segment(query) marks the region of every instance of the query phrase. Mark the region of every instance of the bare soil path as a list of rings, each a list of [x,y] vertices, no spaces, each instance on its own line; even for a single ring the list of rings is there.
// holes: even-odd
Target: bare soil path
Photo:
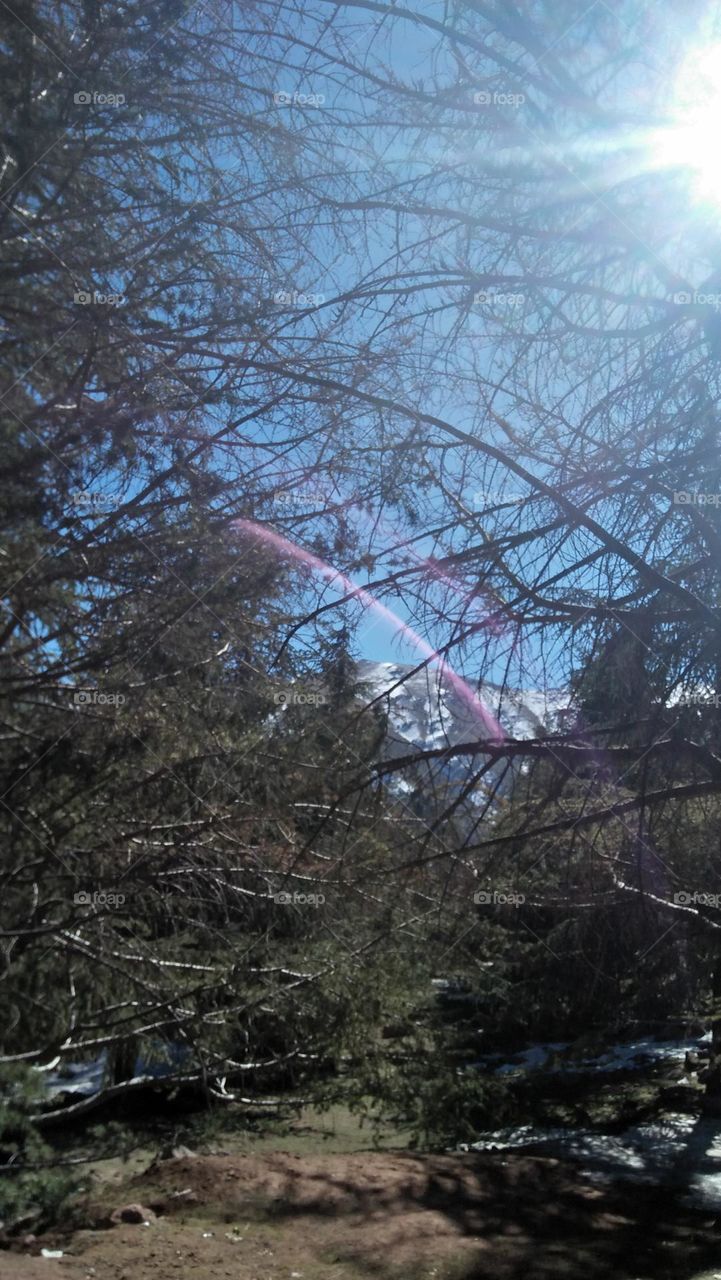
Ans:
[[[721,1220],[681,1208],[670,1194],[648,1187],[599,1188],[574,1169],[556,1160],[506,1153],[436,1156],[381,1152],[308,1156],[278,1152],[241,1156],[204,1156],[156,1161],[121,1187],[104,1187],[82,1209],[89,1226],[70,1235],[55,1234],[23,1251],[0,1251],[0,1275],[6,1280],[241,1280],[493,1280],[708,1280],[721,1276]],[[107,1225],[110,1210],[129,1202],[141,1203],[158,1215],[149,1225]],[[63,1249],[62,1259],[38,1256],[41,1247]]]

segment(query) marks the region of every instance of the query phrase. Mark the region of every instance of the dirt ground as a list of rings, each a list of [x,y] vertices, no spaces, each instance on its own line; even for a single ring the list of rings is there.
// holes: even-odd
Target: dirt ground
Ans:
[[[157,1161],[121,1186],[101,1187],[81,1208],[87,1226],[71,1235],[53,1234],[22,1251],[0,1251],[0,1275],[7,1280],[233,1280],[485,1280],[607,1280],[610,1276],[623,1280],[721,1280],[721,1218],[685,1211],[667,1194],[647,1187],[600,1188],[560,1161],[502,1152],[460,1156],[434,1156],[379,1152],[309,1156],[279,1152],[240,1156],[205,1156]],[[111,1209],[134,1201],[158,1215],[150,1224],[107,1226]],[[62,1259],[38,1257],[41,1247],[63,1249]]]

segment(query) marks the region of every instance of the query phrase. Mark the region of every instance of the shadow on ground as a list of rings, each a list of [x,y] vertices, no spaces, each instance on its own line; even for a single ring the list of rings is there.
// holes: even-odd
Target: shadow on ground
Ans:
[[[277,1240],[288,1234],[296,1257],[312,1257],[331,1266],[345,1264],[379,1280],[422,1280],[424,1276],[468,1280],[547,1280],[552,1277],[617,1278],[621,1280],[688,1280],[721,1270],[721,1242],[714,1216],[686,1209],[672,1192],[645,1186],[598,1187],[583,1177],[578,1169],[557,1160],[510,1153],[457,1156],[426,1156],[384,1152],[311,1157],[282,1154],[236,1158],[213,1157],[156,1162],[134,1181],[137,1194],[163,1214],[178,1212],[172,1192],[191,1189],[195,1198],[193,1211],[228,1222],[239,1219],[272,1225]]]

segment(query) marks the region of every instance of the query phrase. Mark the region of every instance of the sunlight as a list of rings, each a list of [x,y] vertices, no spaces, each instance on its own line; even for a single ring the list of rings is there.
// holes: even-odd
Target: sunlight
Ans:
[[[672,91],[668,124],[653,134],[651,146],[657,168],[685,168],[691,171],[693,193],[699,199],[721,204],[721,44],[716,44],[703,52],[690,55],[681,66]]]

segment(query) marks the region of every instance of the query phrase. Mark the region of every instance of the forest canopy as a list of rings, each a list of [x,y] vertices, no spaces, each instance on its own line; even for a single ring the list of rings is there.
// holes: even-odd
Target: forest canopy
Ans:
[[[674,16],[651,4],[485,3],[415,6],[369,0],[183,3],[26,0],[0,13],[0,298],[2,538],[0,549],[0,944],[0,1066],[15,1089],[65,1064],[102,1057],[106,1073],[98,1095],[49,1107],[28,1084],[30,1124],[44,1132],[148,1087],[148,1062],[211,1104],[261,1104],[271,1091],[342,1079],[353,1102],[391,1098],[433,1136],[467,1136],[499,1102],[495,1085],[461,1071],[481,1049],[690,1021],[718,1026],[721,979],[718,817],[721,813],[721,454],[719,447],[721,261],[717,194],[705,150],[678,151],[683,93],[694,48],[721,40],[717,17],[695,3]],[[398,631],[396,695],[420,672],[463,706],[465,733],[398,745],[393,696],[364,682],[374,617]],[[431,983],[454,975],[483,1012],[484,1029],[442,1011]],[[551,712],[531,735],[508,727],[518,691],[540,695]],[[409,1026],[412,1048],[389,1059],[383,1028]]]

